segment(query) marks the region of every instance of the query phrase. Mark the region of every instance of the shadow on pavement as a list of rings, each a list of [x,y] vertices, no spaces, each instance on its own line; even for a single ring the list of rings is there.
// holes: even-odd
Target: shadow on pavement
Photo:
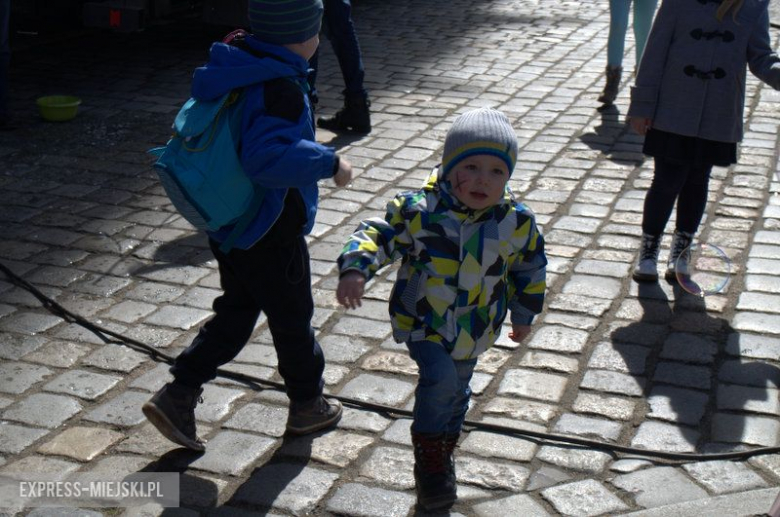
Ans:
[[[758,361],[744,361],[738,357],[740,335],[725,318],[707,312],[704,299],[688,293],[676,284],[665,288],[656,282],[637,285],[637,300],[642,312],[640,320],[614,330],[611,335],[611,346],[621,355],[629,373],[641,383],[651,419],[642,421],[632,444],[641,447],[662,443],[666,450],[681,452],[726,452],[750,445],[771,445],[775,440],[756,441],[756,426],[749,426],[744,411],[759,412],[766,411],[768,419],[774,417],[767,387],[780,387],[780,368]],[[670,428],[659,428],[647,433],[642,433],[642,425],[649,422],[677,428],[677,434]],[[658,432],[668,434],[670,440],[649,436]]]

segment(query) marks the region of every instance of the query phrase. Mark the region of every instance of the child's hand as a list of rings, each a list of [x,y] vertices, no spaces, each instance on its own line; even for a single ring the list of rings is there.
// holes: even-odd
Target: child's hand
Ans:
[[[350,271],[340,278],[336,294],[338,302],[346,308],[355,309],[361,306],[361,299],[364,293],[364,288],[366,281],[363,275],[356,271]]]
[[[652,128],[652,119],[644,117],[628,117],[628,121],[633,131],[640,135],[645,135],[648,129]]]
[[[342,157],[339,157],[339,169],[333,177],[335,184],[340,187],[344,187],[351,181],[352,177],[352,167],[350,163]]]
[[[510,339],[515,342],[519,343],[529,335],[531,331],[531,326],[527,325],[516,325],[512,324],[512,330],[509,334]]]

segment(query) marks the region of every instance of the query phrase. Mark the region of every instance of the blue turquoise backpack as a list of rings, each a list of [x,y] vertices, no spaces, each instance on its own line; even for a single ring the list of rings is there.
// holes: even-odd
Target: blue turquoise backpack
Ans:
[[[219,249],[227,253],[259,211],[265,192],[263,188],[254,184],[245,173],[240,163],[239,150],[242,113],[245,99],[241,89],[230,92],[217,100],[203,101],[191,98],[182,107],[176,117],[173,126],[173,135],[165,146],[148,151],[159,158],[154,165],[169,199],[181,215],[195,227],[203,230],[214,231],[229,225],[235,225]]]

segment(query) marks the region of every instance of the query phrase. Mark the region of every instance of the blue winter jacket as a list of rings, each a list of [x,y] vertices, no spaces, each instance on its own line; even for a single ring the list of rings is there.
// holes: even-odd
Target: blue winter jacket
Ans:
[[[305,205],[307,223],[300,233],[308,235],[314,224],[317,207],[319,180],[333,177],[336,157],[334,149],[316,143],[311,106],[306,91],[309,66],[306,60],[283,47],[262,42],[248,36],[245,41],[253,49],[269,57],[258,57],[233,46],[216,42],[211,46],[209,63],[195,70],[192,83],[192,97],[201,100],[215,99],[236,88],[243,87],[246,97],[245,110],[242,121],[241,154],[242,165],[253,181],[267,190],[259,213],[236,242],[235,248],[248,249],[265,235],[282,213],[285,198],[290,188],[298,189]],[[215,241],[222,242],[230,232],[231,226],[209,234]],[[273,106],[266,106],[267,99],[276,99]]]

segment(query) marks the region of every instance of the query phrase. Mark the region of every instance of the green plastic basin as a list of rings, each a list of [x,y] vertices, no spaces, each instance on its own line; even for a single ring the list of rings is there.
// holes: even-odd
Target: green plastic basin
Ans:
[[[78,108],[82,100],[75,96],[59,95],[39,97],[36,102],[39,108],[41,116],[46,120],[58,122],[71,120],[76,116]]]

